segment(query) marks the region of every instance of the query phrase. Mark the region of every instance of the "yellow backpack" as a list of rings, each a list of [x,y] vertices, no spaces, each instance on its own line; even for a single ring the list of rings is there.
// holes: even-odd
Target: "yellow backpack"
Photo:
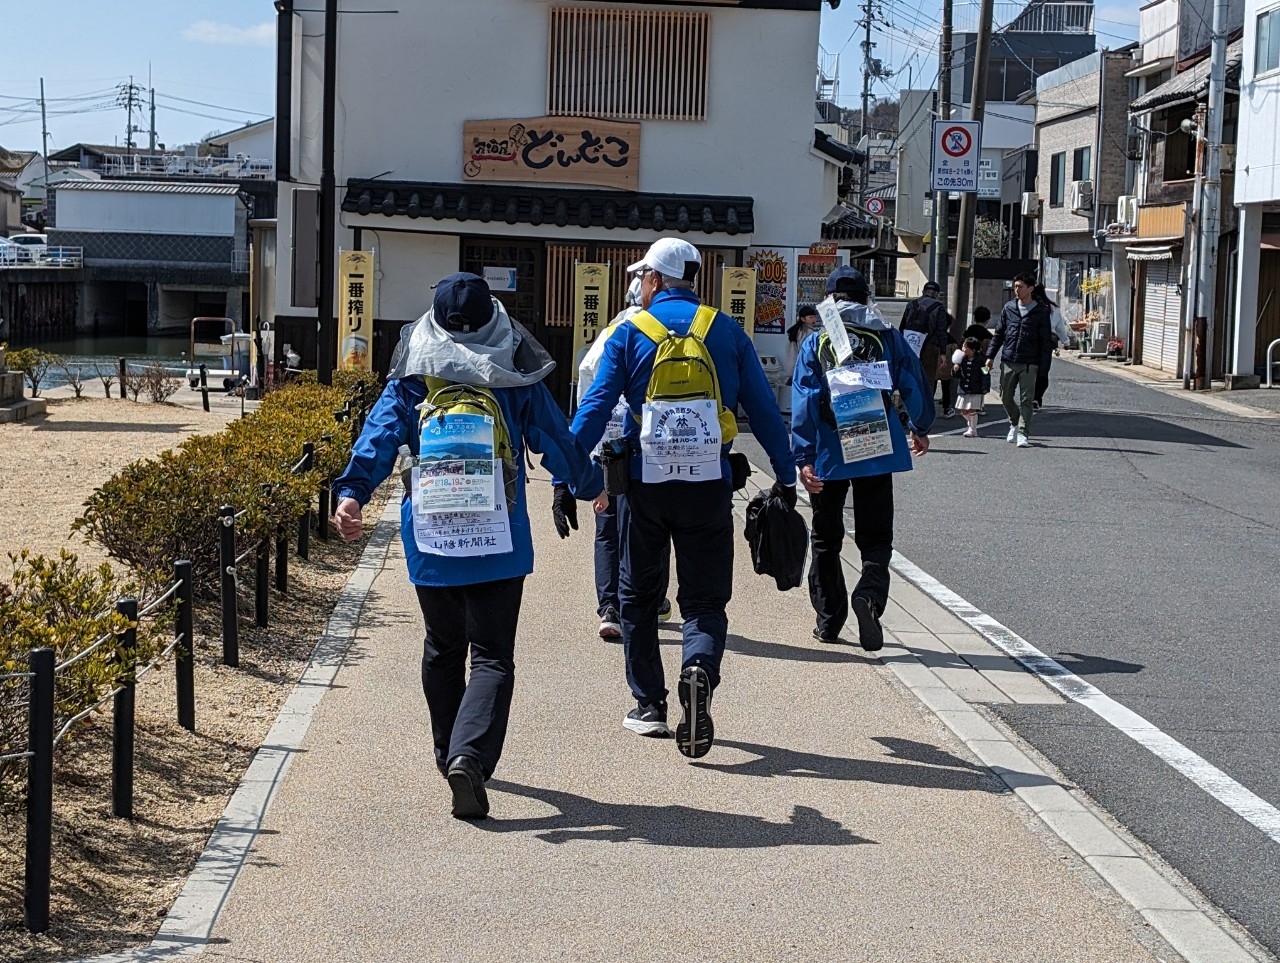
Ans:
[[[641,311],[629,320],[658,347],[646,393],[646,401],[682,401],[708,399],[716,401],[718,409],[722,443],[729,443],[737,434],[736,414],[723,406],[717,373],[705,340],[718,313],[714,307],[700,306],[686,335],[677,335],[668,329],[649,312]]]

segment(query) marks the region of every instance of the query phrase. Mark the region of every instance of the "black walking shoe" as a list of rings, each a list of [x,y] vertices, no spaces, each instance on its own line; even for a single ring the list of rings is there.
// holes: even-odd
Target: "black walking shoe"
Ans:
[[[663,702],[655,705],[647,705],[638,703],[636,707],[629,712],[623,721],[623,727],[642,736],[658,738],[670,738],[671,732],[667,723],[667,704]]]
[[[663,622],[669,621],[672,618],[673,608],[671,600],[664,597],[659,609],[658,616],[658,621]]]
[[[815,627],[812,632],[812,637],[817,641],[824,644],[839,644],[841,640],[839,639],[838,635],[830,635],[824,634],[820,628]]]
[[[607,607],[600,617],[599,635],[602,639],[614,640],[622,638],[622,630],[618,613],[613,607]]]
[[[489,808],[483,774],[477,761],[469,756],[457,756],[450,762],[447,773],[447,778],[452,794],[452,815],[459,819],[483,819],[489,814]]]
[[[707,754],[712,746],[714,738],[714,727],[709,711],[711,692],[710,682],[706,672],[701,666],[693,665],[684,669],[681,674],[678,687],[679,697],[683,711],[683,717],[676,730],[677,747],[680,753],[690,758],[699,758]]]
[[[859,629],[859,641],[862,648],[869,652],[881,650],[883,646],[883,631],[876,613],[870,600],[864,597],[856,596],[852,601],[853,610],[857,618]]]

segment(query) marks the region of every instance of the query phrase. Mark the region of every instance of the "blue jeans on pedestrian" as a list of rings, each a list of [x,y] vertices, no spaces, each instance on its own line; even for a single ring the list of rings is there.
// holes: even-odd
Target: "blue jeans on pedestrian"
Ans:
[[[731,485],[727,479],[712,482],[648,484],[633,480],[619,511],[622,551],[619,585],[621,619],[627,678],[632,694],[640,704],[655,705],[666,701],[667,695],[658,637],[658,612],[666,590],[666,572],[671,544],[675,544],[677,599],[683,621],[682,669],[697,664],[706,671],[712,688],[719,684],[721,663],[727,636],[726,608],[732,596],[734,540]]]

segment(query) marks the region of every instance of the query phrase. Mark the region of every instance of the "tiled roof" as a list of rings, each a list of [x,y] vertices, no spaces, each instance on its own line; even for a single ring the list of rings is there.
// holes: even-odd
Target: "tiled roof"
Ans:
[[[0,172],[20,173],[39,155],[34,151],[11,151],[0,147]]]
[[[848,210],[836,221],[822,225],[822,236],[824,240],[872,240],[877,236],[878,226],[853,210]]]
[[[897,194],[897,188],[896,184],[889,184],[878,188],[869,190],[864,194],[864,198],[868,199],[873,198],[878,198],[886,200],[896,200]]]
[[[1209,84],[1210,60],[1206,58],[1130,103],[1130,112],[1139,113],[1178,103],[1199,99],[1207,94]],[[1243,39],[1238,39],[1227,47],[1226,89],[1237,94],[1241,70],[1243,46]]]
[[[97,180],[69,181],[59,184],[57,188],[58,192],[73,191],[101,191],[147,193],[222,195],[235,195],[239,193],[239,185],[231,184],[120,180]]]
[[[611,229],[743,234],[754,232],[753,200],[748,197],[681,195],[492,184],[367,181],[349,179],[341,210],[348,213],[456,220],[516,224],[592,227]]]

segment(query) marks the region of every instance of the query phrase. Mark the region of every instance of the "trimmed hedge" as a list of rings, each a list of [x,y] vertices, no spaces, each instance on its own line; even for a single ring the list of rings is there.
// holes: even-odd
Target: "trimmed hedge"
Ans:
[[[195,436],[156,458],[131,463],[94,492],[73,528],[104,547],[110,556],[127,563],[148,586],[167,583],[174,560],[190,559],[197,592],[216,590],[219,570],[219,507],[227,504],[244,513],[236,522],[238,553],[273,535],[281,525],[291,525],[305,511],[325,480],[340,473],[348,461],[351,444],[350,426],[336,423],[334,414],[350,400],[345,390],[302,381],[291,383],[265,396],[258,410],[213,435]],[[294,474],[291,469],[300,459],[305,441],[316,445],[316,464],[310,472]]]

